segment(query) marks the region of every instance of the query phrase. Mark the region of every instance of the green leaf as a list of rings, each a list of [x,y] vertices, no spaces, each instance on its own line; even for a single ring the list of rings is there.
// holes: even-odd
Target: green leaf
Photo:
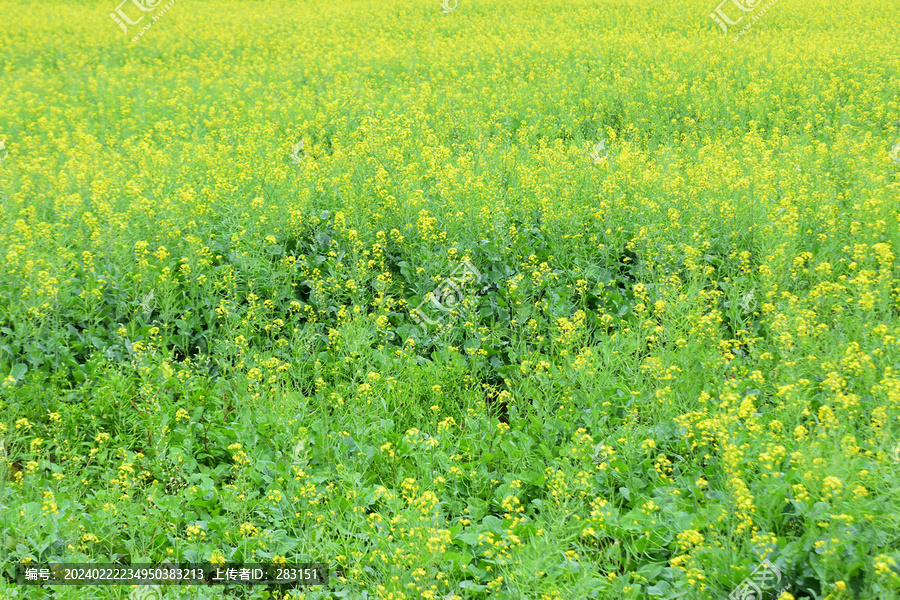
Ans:
[[[22,378],[28,370],[27,365],[20,363],[18,363],[12,367],[10,374],[17,381]]]
[[[663,564],[655,563],[650,563],[642,566],[637,572],[643,577],[649,580],[655,580],[662,571],[664,566]]]
[[[478,534],[471,532],[465,532],[457,535],[454,539],[457,540],[470,547],[475,547],[478,543]]]
[[[647,594],[651,596],[662,597],[671,597],[670,593],[671,585],[666,581],[660,581],[655,584],[647,588]]]
[[[471,581],[466,580],[459,583],[459,589],[465,589],[475,591],[483,591],[488,588],[484,585],[477,584]]]
[[[492,532],[500,534],[502,531],[502,525],[503,521],[497,517],[492,515],[486,515],[482,521],[483,524]]]

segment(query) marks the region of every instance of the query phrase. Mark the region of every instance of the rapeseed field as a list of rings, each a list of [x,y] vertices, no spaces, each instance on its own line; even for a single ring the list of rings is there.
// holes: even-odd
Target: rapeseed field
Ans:
[[[94,0],[72,3],[0,2],[0,598],[499,599],[900,599],[900,11],[896,2],[699,1],[319,0]],[[50,563],[320,563],[328,581],[314,586],[33,586],[16,582],[22,565]]]

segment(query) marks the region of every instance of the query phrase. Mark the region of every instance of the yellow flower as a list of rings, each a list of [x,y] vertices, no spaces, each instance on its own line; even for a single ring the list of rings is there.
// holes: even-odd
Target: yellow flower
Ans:
[[[243,522],[240,527],[240,533],[243,538],[254,537],[258,536],[258,529],[253,525],[247,522]]]

